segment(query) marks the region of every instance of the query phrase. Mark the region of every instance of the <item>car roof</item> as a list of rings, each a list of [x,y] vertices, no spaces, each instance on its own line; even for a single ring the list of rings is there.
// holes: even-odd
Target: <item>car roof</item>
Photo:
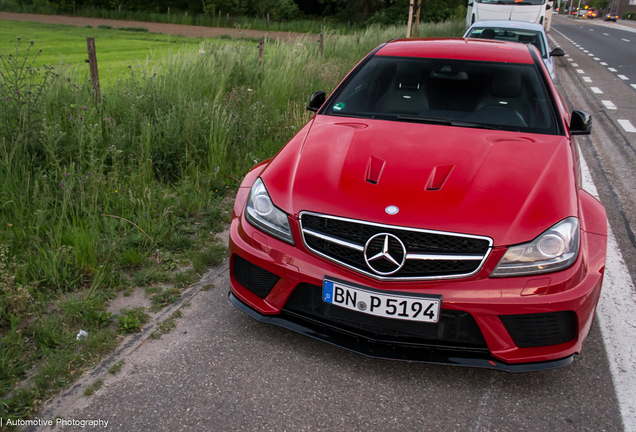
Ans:
[[[488,28],[492,28],[496,27],[498,28],[523,29],[533,30],[541,32],[544,32],[544,28],[543,25],[539,24],[520,21],[504,20],[486,20],[482,21],[478,21],[471,25],[471,28],[477,27],[480,28],[484,27]]]
[[[533,64],[534,62],[529,49],[526,45],[515,42],[493,40],[450,38],[412,38],[410,39],[400,39],[389,42],[377,51],[375,55],[384,56],[417,57],[469,60]]]

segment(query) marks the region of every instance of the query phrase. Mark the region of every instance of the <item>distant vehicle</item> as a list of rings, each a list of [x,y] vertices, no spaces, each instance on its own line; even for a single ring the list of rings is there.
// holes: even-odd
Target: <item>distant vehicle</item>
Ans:
[[[552,8],[551,2],[544,0],[469,0],[467,11],[466,22],[468,28],[477,21],[494,20],[508,20],[534,23],[549,26],[546,20],[546,11]]]
[[[552,79],[555,80],[555,69],[552,57],[565,55],[564,51],[560,48],[556,48],[550,53],[547,41],[547,37],[544,29],[542,25],[524,22],[512,21],[479,21],[472,25],[467,31],[463,37],[468,38],[493,39],[497,40],[519,42],[533,45],[537,48],[548,71]]]
[[[584,18],[588,19],[592,19],[597,17],[597,12],[592,10],[589,10],[585,13]]]
[[[618,18],[618,14],[610,13],[606,15],[605,15],[603,19],[605,21],[612,21],[616,22],[619,17]]]

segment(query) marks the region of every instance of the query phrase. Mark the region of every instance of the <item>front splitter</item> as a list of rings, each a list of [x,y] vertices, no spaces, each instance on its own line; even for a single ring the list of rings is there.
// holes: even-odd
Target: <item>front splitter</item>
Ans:
[[[445,365],[492,369],[512,373],[539,371],[559,368],[572,363],[574,355],[552,361],[515,364],[507,364],[495,359],[485,350],[413,344],[407,346],[403,344],[392,344],[371,339],[367,337],[301,316],[284,311],[277,315],[264,315],[253,309],[241,301],[230,290],[229,299],[237,308],[258,321],[279,326],[357,353],[374,358]]]

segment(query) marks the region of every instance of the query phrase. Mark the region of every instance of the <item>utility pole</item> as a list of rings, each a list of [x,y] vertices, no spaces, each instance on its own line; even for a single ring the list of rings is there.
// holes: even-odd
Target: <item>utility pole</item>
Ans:
[[[420,19],[420,14],[422,3],[421,5],[422,0],[417,0],[416,13],[415,23],[414,32],[414,37],[417,37],[418,35],[418,27]]]
[[[406,38],[410,38],[411,34],[413,19],[414,6],[413,1],[415,0],[411,0],[409,4],[409,14],[408,18],[407,31]]]

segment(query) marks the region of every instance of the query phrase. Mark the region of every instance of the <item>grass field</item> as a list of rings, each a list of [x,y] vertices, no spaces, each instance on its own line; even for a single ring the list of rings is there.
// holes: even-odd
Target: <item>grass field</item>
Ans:
[[[118,75],[128,72],[128,66],[144,64],[182,50],[198,50],[199,44],[203,39],[147,33],[147,32],[80,27],[28,22],[2,21],[0,28],[0,53],[7,54],[12,51],[17,37],[21,37],[24,42],[32,40],[36,42],[35,48],[43,50],[38,59],[38,65],[45,64],[70,68],[75,71],[88,73],[86,37],[95,37],[100,78],[103,85],[108,85],[116,82]]]
[[[116,31],[47,26],[31,28],[22,23],[12,33],[2,26],[0,57],[0,417],[23,418],[37,412],[39,405],[57,393],[116,346],[120,334],[139,330],[148,317],[143,310],[122,311],[116,317],[104,310],[112,297],[141,286],[152,299],[152,310],[158,310],[178,299],[184,289],[224,258],[226,252],[214,236],[229,220],[232,193],[251,166],[272,156],[311,118],[305,106],[313,90],[331,90],[361,58],[380,43],[402,35],[403,28],[373,28],[351,35],[326,35],[324,57],[313,39],[292,44],[268,43],[261,64],[253,42],[210,39],[203,41],[180,39],[177,46],[161,36]],[[101,79],[106,82],[101,103],[95,103],[82,61],[86,35],[96,36]],[[458,36],[464,31],[462,21],[420,26],[423,36]],[[47,59],[68,59],[69,68],[39,66]],[[22,36],[17,56],[11,42]],[[79,329],[87,331],[88,337],[76,339]],[[152,61],[144,61],[152,48]],[[42,57],[33,57],[42,48]]]

